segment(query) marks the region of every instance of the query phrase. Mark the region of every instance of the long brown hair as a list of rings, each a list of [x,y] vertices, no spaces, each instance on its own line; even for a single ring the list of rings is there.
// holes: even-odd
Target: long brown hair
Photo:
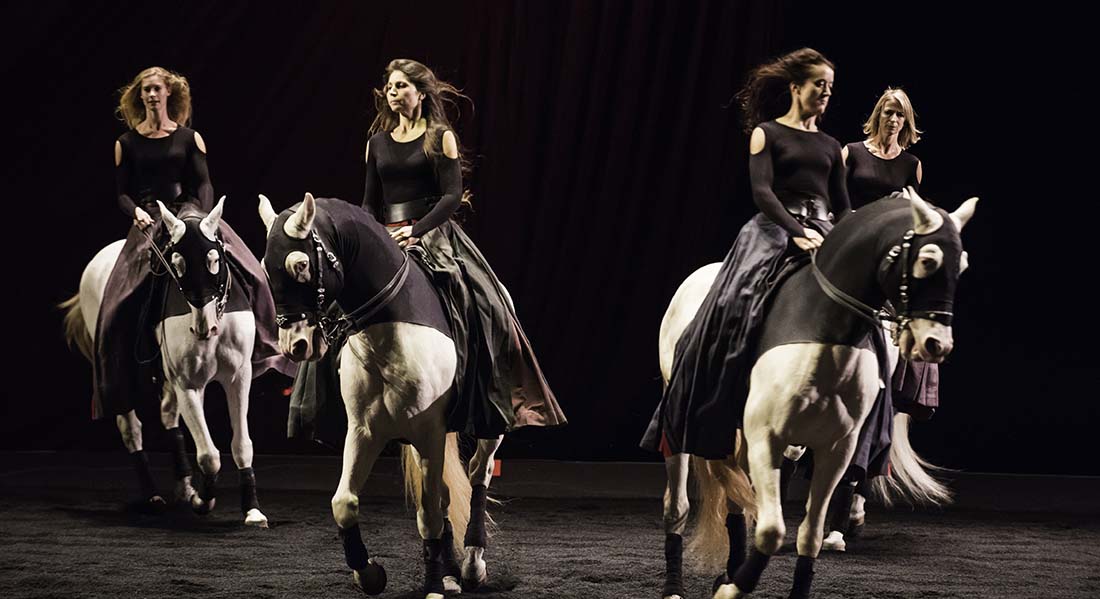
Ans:
[[[835,70],[834,64],[819,52],[811,48],[801,48],[772,60],[755,68],[749,75],[744,87],[735,96],[743,111],[745,132],[750,132],[760,123],[781,116],[789,110],[790,94],[789,83],[801,84],[811,77],[813,67],[824,65]]]
[[[901,88],[887,88],[877,102],[870,116],[863,126],[863,132],[868,135],[868,139],[877,144],[881,143],[881,114],[887,102],[893,100],[900,106],[904,119],[904,124],[898,135],[898,143],[901,148],[906,149],[919,141],[923,132],[916,127],[916,114],[906,93]]]
[[[371,135],[381,131],[389,132],[396,128],[400,121],[400,116],[389,107],[385,91],[390,75],[395,71],[401,71],[424,97],[421,103],[421,116],[428,122],[423,145],[424,152],[434,160],[441,152],[441,139],[444,132],[453,129],[446,108],[454,108],[457,118],[460,114],[457,99],[464,99],[472,105],[472,100],[453,85],[437,78],[431,69],[419,62],[409,59],[394,59],[386,67],[381,88],[373,90],[376,114],[369,131]],[[463,154],[460,148],[460,159]]]
[[[141,97],[141,83],[143,79],[153,76],[161,76],[170,92],[167,107],[169,118],[182,126],[188,126],[191,121],[191,95],[188,81],[184,76],[161,67],[153,66],[143,70],[129,83],[118,90],[120,97],[118,106],[115,111],[116,116],[134,130],[147,116]]]
[[[448,106],[454,110],[456,120],[462,114],[457,101],[464,98],[473,107],[472,100],[451,83],[439,79],[429,67],[413,59],[393,59],[386,67],[381,88],[373,90],[376,114],[368,132],[372,136],[379,132],[390,132],[400,124],[400,116],[389,107],[385,91],[391,74],[395,71],[401,71],[418,91],[425,95],[421,103],[421,116],[426,119],[427,126],[422,147],[425,154],[434,162],[442,153],[442,135],[449,129],[455,135],[461,172],[465,176],[470,172],[471,167],[447,113]],[[464,207],[472,206],[472,193],[464,186],[461,202]]]

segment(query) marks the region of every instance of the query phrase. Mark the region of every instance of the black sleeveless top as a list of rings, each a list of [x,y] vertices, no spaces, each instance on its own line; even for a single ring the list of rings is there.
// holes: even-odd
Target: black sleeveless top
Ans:
[[[904,150],[894,159],[884,159],[872,154],[862,142],[853,142],[846,146],[848,150],[847,167],[847,181],[853,209],[858,208],[909,186],[919,190],[917,175],[918,158]]]
[[[440,138],[439,153],[433,161],[423,150],[423,136],[408,142],[396,142],[388,131],[382,131],[372,136],[369,141],[363,207],[383,224],[413,219],[418,219],[412,230],[413,237],[419,237],[446,221],[458,207],[462,197],[461,162],[442,154],[442,134]]]
[[[804,226],[790,213],[797,210],[806,202],[817,202],[840,217],[850,210],[840,143],[824,132],[809,132],[786,126],[775,121],[769,121],[758,124],[765,132],[765,145],[762,151],[750,157],[750,175],[754,201],[765,215],[792,235],[800,237],[804,235]]]
[[[213,191],[209,176],[205,153],[197,147],[194,130],[181,126],[164,138],[148,138],[133,130],[128,131],[118,138],[122,148],[121,160],[116,170],[116,184],[119,208],[131,218],[138,203],[145,205],[159,200],[176,211],[182,201],[197,200],[200,208],[207,213],[213,208]]]

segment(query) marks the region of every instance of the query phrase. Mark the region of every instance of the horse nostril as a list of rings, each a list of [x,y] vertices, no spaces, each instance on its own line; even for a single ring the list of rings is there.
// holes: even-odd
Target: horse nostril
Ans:
[[[218,327],[219,326],[215,325],[210,328],[210,335],[214,336],[218,335]]]
[[[933,337],[929,337],[925,343],[925,349],[932,355],[936,356],[940,355],[943,351],[943,346],[941,342],[937,339]]]
[[[294,342],[292,346],[292,354],[297,356],[304,355],[308,347],[308,343],[305,339],[301,339]]]

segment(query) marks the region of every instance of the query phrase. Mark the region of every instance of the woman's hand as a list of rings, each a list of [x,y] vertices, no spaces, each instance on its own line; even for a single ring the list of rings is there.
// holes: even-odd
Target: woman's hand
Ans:
[[[389,233],[392,239],[396,241],[400,247],[406,247],[418,243],[420,238],[412,236],[412,226],[403,226],[394,229],[390,229]]]
[[[145,211],[140,207],[135,207],[134,214],[134,224],[142,231],[155,224],[154,219]]]
[[[808,228],[804,228],[804,236],[792,238],[793,242],[801,249],[807,251],[819,248],[824,240],[822,236],[816,230]]]

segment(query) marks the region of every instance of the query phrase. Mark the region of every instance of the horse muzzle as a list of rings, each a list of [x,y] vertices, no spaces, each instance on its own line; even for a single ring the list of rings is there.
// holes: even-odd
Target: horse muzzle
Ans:
[[[953,349],[953,336],[951,327],[931,320],[923,319],[914,319],[909,323],[909,327],[903,332],[899,342],[899,347],[902,357],[914,361],[937,363],[943,362]]]
[[[327,345],[319,327],[306,324],[305,320],[293,324],[287,328],[280,328],[279,334],[280,349],[285,356],[295,362],[314,361],[320,360],[327,350]]]
[[[190,327],[190,331],[198,340],[208,340],[217,336],[219,332],[220,319],[218,315],[215,301],[209,301],[200,310],[191,305],[192,323]]]

